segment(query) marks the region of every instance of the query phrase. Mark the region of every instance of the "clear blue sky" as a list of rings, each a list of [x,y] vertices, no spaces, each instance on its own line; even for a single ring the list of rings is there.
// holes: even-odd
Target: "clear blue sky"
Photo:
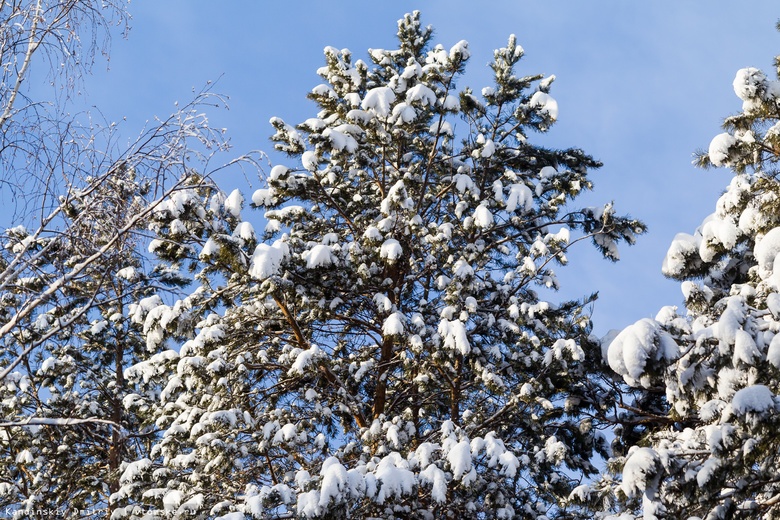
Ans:
[[[732,177],[726,170],[699,171],[691,165],[693,151],[706,148],[723,118],[741,107],[730,85],[738,68],[755,65],[773,76],[772,58],[780,49],[780,37],[774,28],[780,9],[777,1],[685,0],[541,0],[377,2],[353,1],[311,2],[229,1],[183,0],[139,1],[130,4],[133,28],[127,40],[114,38],[109,69],[101,62],[86,83],[86,98],[110,120],[129,118],[124,131],[129,139],[137,133],[144,120],[171,113],[174,101],[185,102],[208,81],[220,78],[217,90],[230,96],[230,111],[210,114],[214,126],[227,127],[237,152],[255,149],[271,151],[269,118],[276,115],[294,124],[314,115],[314,108],[304,95],[320,81],[314,71],[323,64],[322,48],[327,45],[350,49],[356,57],[365,58],[366,49],[394,46],[396,20],[409,11],[421,9],[424,23],[435,26],[436,40],[447,47],[464,38],[470,42],[472,58],[466,78],[459,83],[477,90],[488,84],[491,54],[513,32],[527,52],[520,72],[557,75],[552,91],[560,106],[559,122],[543,142],[551,146],[580,147],[606,164],[592,176],[597,190],[582,203],[590,205],[614,200],[619,211],[644,219],[651,230],[633,248],[624,249],[618,265],[600,259],[584,245],[569,255],[572,265],[561,271],[562,295],[572,297],[600,290],[594,316],[597,334],[655,314],[662,305],[680,305],[682,297],[677,283],[664,279],[660,272],[662,258],[676,232],[692,232],[714,208],[717,197]],[[221,179],[224,191],[246,186],[243,177]]]

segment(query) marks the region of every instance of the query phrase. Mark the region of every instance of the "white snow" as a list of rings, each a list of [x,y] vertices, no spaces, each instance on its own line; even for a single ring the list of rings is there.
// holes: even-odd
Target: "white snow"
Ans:
[[[286,166],[280,165],[274,165],[269,173],[269,180],[271,181],[276,180],[280,177],[286,174],[290,170]]]
[[[248,242],[256,239],[256,237],[254,229],[250,222],[242,221],[236,227],[233,232],[233,237],[237,238],[244,242]]]
[[[395,239],[390,238],[384,241],[380,249],[380,257],[389,260],[391,263],[401,257],[403,253],[403,249],[399,242]]]
[[[443,121],[436,121],[429,127],[429,132],[434,135],[444,135],[450,137],[454,137],[454,130],[450,122],[441,120]]]
[[[445,473],[434,464],[429,464],[424,470],[419,473],[420,480],[424,483],[429,483],[432,485],[431,496],[436,502],[441,503],[446,502],[447,483]]]
[[[163,506],[166,512],[166,513],[170,514],[176,511],[180,505],[183,499],[183,495],[181,491],[174,489],[167,492],[164,496],[162,500]]]
[[[393,108],[392,112],[393,120],[398,123],[408,123],[412,122],[416,119],[417,115],[417,111],[414,107],[407,103],[399,103]]]
[[[289,249],[286,243],[278,240],[271,245],[265,244],[259,244],[255,249],[250,265],[249,273],[254,279],[262,280],[274,275],[278,272],[282,262],[289,253]]]
[[[199,256],[199,258],[203,259],[218,253],[221,248],[219,244],[212,238],[209,238],[204,245],[202,250]]]
[[[378,115],[382,117],[386,117],[391,113],[390,105],[394,102],[396,97],[391,87],[375,87],[367,92],[361,104],[361,108],[365,110],[372,110]]]
[[[470,190],[470,191],[474,189],[474,185],[473,181],[469,175],[459,173],[452,177],[455,183],[456,189],[458,193],[463,194],[466,190]]]
[[[467,355],[471,350],[471,346],[469,342],[465,325],[462,321],[458,320],[451,321],[445,318],[440,321],[438,328],[439,333],[444,339],[443,343],[446,348],[458,351],[463,355]]]
[[[376,241],[382,240],[383,237],[380,231],[374,226],[369,226],[364,233],[363,237],[369,240]]]
[[[610,366],[614,371],[623,376],[627,383],[634,386],[641,384],[647,367],[648,360],[674,359],[678,351],[677,345],[672,337],[662,329],[655,320],[645,318],[626,328],[618,334],[610,344],[607,351],[607,360]]]
[[[108,322],[105,320],[96,320],[92,325],[89,332],[93,335],[97,335],[99,334],[108,327]]]
[[[750,101],[758,95],[760,87],[766,82],[767,77],[761,70],[751,67],[738,70],[733,81],[733,86],[735,94],[743,101]]]
[[[494,155],[496,150],[496,146],[493,140],[487,139],[482,148],[480,155],[483,158],[488,158]]]
[[[558,116],[558,106],[557,101],[545,92],[537,91],[532,96],[529,103],[531,107],[538,108],[541,113],[548,115],[550,119],[557,120]]]
[[[737,143],[737,140],[731,135],[727,133],[722,133],[715,136],[709,145],[708,154],[710,161],[715,167],[728,166],[729,149]]]
[[[316,171],[318,164],[318,160],[316,152],[309,150],[302,153],[301,160],[302,164],[305,169],[309,171]]]
[[[318,505],[324,509],[332,502],[339,503],[345,498],[343,495],[347,491],[349,480],[347,470],[336,457],[329,457],[323,464],[320,472],[322,480]]]
[[[317,244],[310,250],[306,252],[301,256],[307,261],[307,268],[312,269],[319,267],[326,267],[334,264],[336,259],[332,251],[331,247],[323,244]]]
[[[456,278],[466,279],[474,274],[474,269],[465,259],[461,258],[453,265],[453,273]]]
[[[701,242],[699,246],[699,253],[701,257],[705,262],[709,262],[713,260],[715,252],[713,245],[720,244],[724,249],[729,250],[736,245],[740,232],[735,223],[729,220],[723,220],[716,215],[718,214],[711,214],[703,223],[699,231],[701,235]]]
[[[510,213],[514,212],[519,208],[526,212],[531,210],[533,206],[533,193],[527,185],[521,183],[519,184],[511,184],[509,187],[509,193],[506,199],[506,211]]]
[[[775,409],[775,403],[774,396],[769,388],[763,385],[754,385],[749,387],[741,389],[735,393],[732,399],[732,406],[736,414],[744,415],[749,412],[753,412],[760,413]]]
[[[392,310],[392,303],[390,299],[386,295],[382,293],[376,293],[373,298],[374,303],[381,312],[386,312]]]
[[[308,367],[318,358],[322,356],[323,354],[322,350],[316,345],[312,345],[309,349],[303,350],[297,355],[295,360],[288,371],[288,375],[303,374]]]
[[[662,265],[662,273],[667,276],[677,276],[681,274],[685,268],[687,259],[691,256],[697,254],[699,250],[699,243],[695,237],[686,233],[679,233],[674,238],[664,258]]]
[[[717,470],[721,465],[721,460],[716,457],[709,457],[704,463],[701,468],[697,473],[696,478],[698,486],[704,486],[710,480]]]
[[[419,83],[409,89],[406,94],[406,102],[410,103],[418,101],[424,106],[434,106],[436,103],[436,96],[433,90],[432,90],[427,86],[421,83]]]
[[[377,504],[383,504],[386,499],[393,496],[400,497],[405,494],[410,494],[413,490],[415,486],[415,474],[409,470],[407,461],[397,452],[392,452],[381,460],[377,466],[375,473],[376,477],[380,484],[376,499]]]
[[[17,454],[15,461],[18,464],[24,465],[29,464],[33,462],[34,458],[32,454],[29,450],[25,449]]]
[[[658,469],[659,459],[658,453],[654,450],[646,447],[631,449],[623,469],[623,479],[621,487],[628,497],[632,497],[646,490],[648,486],[648,479],[652,479]]]
[[[756,344],[752,336],[744,330],[740,329],[736,331],[733,359],[733,363],[736,367],[738,361],[742,361],[749,366],[753,366],[753,361],[761,357],[761,353]]]
[[[384,335],[389,336],[395,335],[399,335],[403,334],[404,330],[405,316],[400,312],[394,312],[386,318],[383,324],[382,329]]]
[[[459,55],[463,59],[468,59],[470,56],[469,45],[466,40],[461,40],[452,46],[449,52],[449,56],[450,60],[455,60]]]
[[[272,206],[274,202],[274,193],[273,189],[269,188],[263,188],[255,191],[252,196],[252,202],[257,206]]]
[[[244,200],[244,198],[242,194],[239,189],[234,189],[231,193],[225,200],[224,205],[225,210],[233,216],[239,219]]]
[[[352,129],[353,125],[341,125],[335,128],[328,128],[321,134],[325,137],[329,139],[334,149],[351,153],[355,152],[358,148],[358,144],[356,140],[350,133]]]
[[[140,276],[137,270],[133,266],[129,266],[119,270],[116,274],[117,278],[122,278],[128,281],[132,282],[137,280]]]
[[[447,459],[453,472],[453,478],[458,480],[472,470],[472,460],[470,443],[466,440],[462,440],[453,446],[449,451],[447,455]]]
[[[450,94],[445,97],[442,106],[445,110],[452,111],[456,111],[460,109],[460,100],[455,96]]]
[[[120,483],[128,483],[135,480],[145,471],[152,467],[152,461],[146,457],[142,459],[129,463],[120,477]]]
[[[767,361],[777,368],[780,368],[780,334],[775,334],[771,341],[766,355]]]
[[[754,249],[754,255],[758,263],[760,274],[764,278],[768,277],[768,274],[773,271],[775,260],[780,252],[780,227],[776,227],[767,232],[764,236],[757,240]]]
[[[492,226],[494,222],[493,214],[492,214],[485,204],[480,204],[474,212],[474,223],[477,227],[482,228],[488,228]]]

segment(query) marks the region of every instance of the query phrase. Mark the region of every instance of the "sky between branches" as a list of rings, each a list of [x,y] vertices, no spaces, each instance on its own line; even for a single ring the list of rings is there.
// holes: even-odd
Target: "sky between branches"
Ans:
[[[423,23],[435,26],[435,41],[448,48],[463,38],[469,41],[472,59],[459,87],[470,86],[477,92],[489,84],[492,50],[503,45],[514,32],[527,53],[517,73],[557,75],[551,93],[560,106],[559,121],[548,136],[532,136],[539,144],[556,147],[579,147],[603,162],[605,167],[593,173],[595,192],[580,199],[580,205],[597,205],[614,199],[618,214],[628,213],[647,222],[650,231],[632,248],[623,248],[620,263],[610,264],[583,244],[569,255],[570,267],[559,270],[563,297],[576,297],[600,291],[594,312],[595,331],[600,335],[613,328],[621,328],[641,318],[654,316],[662,305],[682,305],[678,283],[664,279],[660,271],[662,259],[676,232],[691,233],[714,208],[716,199],[732,177],[727,170],[700,171],[691,165],[693,151],[706,148],[724,118],[742,107],[731,86],[736,70],[753,65],[773,76],[772,57],[780,51],[780,35],[774,28],[780,9],[774,0],[738,2],[727,0],[587,0],[498,0],[487,4],[457,0],[368,2],[354,0],[326,2],[284,2],[168,0],[131,3],[132,27],[128,40],[113,38],[109,67],[101,61],[86,82],[80,102],[98,107],[107,122],[128,118],[122,132],[126,139],[135,137],[146,120],[173,112],[175,101],[186,102],[209,80],[219,80],[215,90],[230,96],[230,110],[210,112],[211,125],[227,128],[237,153],[255,149],[271,152],[269,119],[276,115],[293,124],[314,116],[316,108],[304,96],[321,81],[314,71],[323,64],[323,46],[346,48],[365,61],[367,48],[393,48],[397,20],[410,10],[422,10]],[[240,172],[218,180],[226,193],[238,187],[251,192]],[[285,163],[285,158],[271,154],[272,163]],[[249,179],[254,189],[260,187],[259,179]]]

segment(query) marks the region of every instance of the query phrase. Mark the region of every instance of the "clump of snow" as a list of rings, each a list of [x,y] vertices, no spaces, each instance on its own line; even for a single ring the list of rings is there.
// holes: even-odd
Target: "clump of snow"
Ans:
[[[472,470],[472,465],[471,448],[470,443],[466,440],[462,440],[453,446],[449,451],[447,455],[447,459],[452,470],[454,479],[458,480],[468,473]]]
[[[441,106],[446,110],[451,111],[458,111],[460,108],[460,103],[459,98],[451,94],[446,96]]]
[[[777,368],[780,368],[780,334],[775,334],[772,339],[769,345],[766,356],[767,360],[774,366]]]
[[[382,117],[387,117],[391,111],[390,107],[395,100],[395,94],[390,87],[383,86],[374,88],[367,92],[361,104],[361,108],[365,110],[371,110],[379,116]]]
[[[281,165],[274,165],[269,173],[269,181],[273,181],[276,180],[287,173],[290,169],[285,166]]]
[[[306,170],[311,171],[316,171],[318,164],[318,160],[316,152],[309,150],[302,153],[301,160],[302,164]]]
[[[322,357],[323,353],[321,349],[316,345],[312,345],[309,349],[301,351],[296,357],[296,358],[290,369],[288,370],[288,374],[292,375],[297,374],[303,374],[307,368],[319,358]]]
[[[531,210],[533,206],[533,193],[527,185],[521,183],[517,184],[511,184],[509,187],[509,193],[506,199],[506,211],[510,213],[514,212],[519,208],[526,212]]]
[[[711,262],[714,257],[715,251],[712,246],[719,244],[726,250],[730,250],[736,245],[740,232],[735,223],[729,220],[723,220],[715,214],[706,218],[700,229],[701,241],[699,248],[699,253],[702,259],[706,262]]]
[[[473,190],[475,186],[473,181],[470,176],[466,174],[459,173],[452,177],[454,179],[456,189],[458,193],[463,194],[467,190]]]
[[[329,139],[334,149],[341,151],[345,151],[352,153],[356,151],[358,147],[357,140],[350,134],[353,132],[358,132],[357,126],[344,124],[334,128],[328,128],[321,134],[325,137]]]
[[[162,500],[164,509],[165,509],[166,513],[170,514],[176,511],[180,505],[183,499],[183,495],[181,491],[174,489],[166,493]]]
[[[558,119],[558,106],[557,102],[553,97],[546,93],[541,91],[537,91],[532,96],[529,103],[532,108],[538,108],[541,113],[545,114],[554,121]]]
[[[767,77],[761,70],[751,67],[738,70],[733,83],[734,92],[742,101],[749,101],[757,96],[762,85],[766,82]]]
[[[383,334],[387,336],[397,335],[401,335],[404,331],[404,327],[405,317],[401,312],[395,312],[388,316],[385,320],[382,327]]]
[[[432,485],[431,492],[431,496],[436,502],[441,503],[446,502],[446,495],[447,489],[446,474],[434,464],[429,464],[424,470],[419,473],[419,478],[422,483],[429,483]]]
[[[307,268],[312,269],[319,267],[326,267],[332,265],[337,261],[333,253],[331,247],[323,244],[319,244],[314,246],[311,250],[304,252],[302,256],[307,261]]]
[[[754,385],[749,387],[741,389],[735,393],[732,399],[732,406],[735,413],[743,415],[749,412],[760,413],[766,412],[775,409],[775,403],[774,396],[769,388],[763,385]]]
[[[423,106],[434,106],[436,103],[436,95],[432,89],[421,83],[418,84],[409,89],[406,93],[406,102],[411,103],[416,101],[420,102]]]
[[[242,194],[239,189],[234,189],[231,193],[224,201],[224,207],[226,211],[236,218],[240,217],[240,213],[244,202],[244,198]]]
[[[733,363],[735,367],[740,360],[749,366],[753,365],[754,360],[759,359],[763,356],[758,348],[752,336],[744,330],[740,329],[736,331],[733,358]]]
[[[415,476],[413,472],[408,469],[408,463],[398,452],[392,452],[381,460],[377,466],[375,473],[376,478],[380,485],[376,497],[377,504],[383,504],[386,499],[394,496],[399,498],[403,495],[412,493],[415,486]]]
[[[627,496],[632,497],[643,492],[650,487],[653,487],[653,481],[657,478],[657,474],[659,470],[660,462],[658,453],[654,450],[646,447],[642,447],[631,450],[623,468],[622,476],[623,480],[620,486]]]
[[[496,150],[496,146],[493,140],[487,139],[482,148],[480,155],[483,158],[488,158],[494,155]]]
[[[672,336],[665,332],[655,320],[645,318],[626,328],[617,335],[607,348],[607,360],[612,370],[623,376],[628,384],[634,386],[647,386],[651,383],[646,377],[646,372],[648,361],[667,359],[674,359],[678,353],[678,347]]]
[[[402,256],[403,252],[403,248],[397,240],[391,238],[384,241],[380,249],[380,257],[388,260],[391,262],[393,262]]]
[[[721,465],[721,460],[716,457],[711,457],[705,461],[701,468],[697,473],[696,477],[698,486],[703,486],[711,480],[717,470]]]
[[[693,255],[698,254],[699,248],[699,242],[696,237],[686,233],[679,233],[674,238],[664,258],[662,265],[662,273],[667,276],[673,277],[681,275],[685,269],[687,260]]]
[[[477,227],[482,228],[488,228],[492,226],[494,221],[493,215],[485,204],[480,204],[474,212],[474,223]]]
[[[468,59],[470,56],[469,45],[466,40],[462,40],[452,46],[449,52],[449,56],[450,60],[455,61],[459,57],[463,59]]]
[[[393,108],[392,113],[392,118],[395,123],[409,123],[415,120],[417,116],[417,110],[412,106],[408,103],[399,103]]]
[[[289,253],[289,249],[286,243],[278,240],[271,245],[265,244],[258,244],[253,254],[250,265],[249,273],[254,279],[262,280],[274,275],[278,272],[282,262]]]
[[[760,276],[765,279],[772,273],[775,263],[776,258],[780,252],[780,227],[776,227],[767,232],[764,236],[757,240],[754,249],[754,255],[758,264]]]
[[[116,273],[116,277],[124,279],[131,282],[135,281],[140,278],[138,271],[134,267],[130,266],[121,269]]]
[[[471,346],[469,342],[465,325],[462,321],[458,320],[451,321],[445,318],[440,321],[438,329],[439,334],[444,338],[443,345],[448,348],[457,351],[466,356],[471,350]]]
[[[713,166],[719,167],[728,165],[729,153],[730,148],[738,143],[735,137],[727,133],[722,133],[715,136],[712,140],[709,146],[708,153],[709,159]]]
[[[242,221],[236,227],[233,232],[232,236],[236,238],[245,243],[250,241],[255,240],[256,237],[254,229],[250,222]]]
[[[200,259],[205,259],[216,254],[220,251],[221,247],[213,238],[209,238],[204,245],[202,250],[199,256]]]

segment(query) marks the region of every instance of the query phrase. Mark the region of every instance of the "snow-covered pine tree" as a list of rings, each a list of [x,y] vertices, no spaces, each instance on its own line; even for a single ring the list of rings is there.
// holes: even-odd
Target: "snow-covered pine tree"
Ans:
[[[166,262],[163,266],[146,252],[148,225],[159,213],[173,213],[197,192],[218,191],[208,179],[207,163],[212,151],[226,149],[221,133],[210,130],[201,110],[214,98],[206,92],[146,133],[127,150],[111,158],[114,127],[107,129],[109,137],[91,127],[87,133],[72,120],[66,125],[73,130],[51,166],[53,173],[67,179],[70,185],[41,220],[12,227],[0,235],[0,461],[0,510],[19,516],[77,518],[111,515],[108,497],[119,489],[119,474],[129,462],[148,455],[155,430],[142,428],[139,416],[128,408],[127,396],[138,391],[124,377],[125,369],[158,354],[161,349],[133,318],[139,307],[153,304],[191,282],[184,267],[172,261],[173,250],[186,250],[185,240],[170,248],[167,235],[150,242]],[[193,173],[196,164],[202,166],[198,175]]]
[[[587,173],[600,164],[578,149],[552,150],[530,144],[531,133],[547,131],[559,114],[549,90],[554,77],[514,75],[523,51],[513,38],[494,55],[495,86],[482,89],[482,97],[456,87],[470,54],[466,41],[447,48],[432,44],[432,32],[414,12],[399,20],[397,50],[370,49],[370,63],[354,59],[349,51],[325,48],[326,65],[317,71],[324,81],[309,94],[319,112],[296,127],[274,117],[275,145],[294,162],[274,167],[251,201],[266,212],[265,240],[257,245],[252,226],[241,218],[242,196],[236,191],[224,200],[221,221],[197,226],[211,235],[199,258],[207,267],[197,275],[203,284],[190,296],[171,306],[140,306],[136,317],[157,341],[164,341],[166,327],[179,327],[177,307],[189,309],[188,320],[199,314],[190,341],[126,372],[127,379],[166,387],[134,396],[129,408],[143,406],[162,433],[149,456],[126,466],[116,502],[140,500],[139,507],[117,510],[116,517],[139,518],[150,509],[159,517],[188,514],[222,518],[579,518],[577,510],[566,508],[570,491],[582,478],[595,472],[591,457],[604,451],[603,439],[592,423],[603,398],[586,307],[593,299],[550,303],[536,289],[558,288],[553,267],[565,263],[569,246],[589,238],[608,259],[617,259],[617,244],[645,231],[641,222],[616,215],[611,206],[574,209],[570,201],[592,186]],[[203,197],[193,214],[200,223],[213,199]],[[160,214],[160,234],[173,233],[173,220]]]
[[[752,67],[738,71],[732,86],[743,103],[742,112],[725,119],[725,133],[717,135],[699,158],[700,166],[731,167],[735,177],[717,203],[714,211],[692,235],[681,233],[674,239],[663,264],[664,275],[681,281],[686,311],[680,314],[675,307],[664,307],[655,319],[644,319],[623,330],[606,349],[610,366],[639,394],[639,401],[625,401],[631,411],[623,416],[635,445],[623,456],[612,461],[618,470],[622,465],[622,481],[614,484],[626,512],[618,518],[733,519],[780,518],[780,348],[780,228],[778,164],[780,156],[780,83]]]

